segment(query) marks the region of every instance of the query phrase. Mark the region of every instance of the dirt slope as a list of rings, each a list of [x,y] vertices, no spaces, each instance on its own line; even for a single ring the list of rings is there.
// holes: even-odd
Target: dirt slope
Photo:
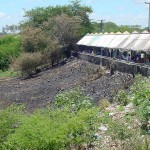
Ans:
[[[19,78],[15,79],[0,80],[0,104],[6,106],[12,103],[23,103],[26,105],[27,109],[31,111],[37,108],[45,107],[47,103],[53,101],[56,94],[60,93],[60,92],[69,90],[73,88],[79,87],[84,89],[85,94],[93,98],[93,102],[97,102],[103,98],[112,99],[113,94],[119,89],[126,87],[126,85],[132,82],[132,75],[116,72],[112,77],[108,70],[100,69],[98,65],[92,64],[88,62],[74,59],[75,60],[70,60],[67,64],[63,65],[56,68],[50,69],[40,73],[38,76],[33,78],[24,80]],[[101,74],[104,74],[101,78]]]

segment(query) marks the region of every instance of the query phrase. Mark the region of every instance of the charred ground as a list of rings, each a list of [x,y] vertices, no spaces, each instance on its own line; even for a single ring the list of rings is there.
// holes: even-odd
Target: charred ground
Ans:
[[[95,103],[97,103],[102,99],[107,99],[112,100],[114,95],[118,90],[126,88],[132,83],[132,76],[129,74],[117,72],[116,71],[114,75],[110,75],[109,70],[104,68],[100,68],[100,66],[84,61],[75,59],[69,61],[65,64],[39,73],[36,77],[29,79],[22,79],[18,78],[12,79],[0,79],[0,102],[1,106],[7,106],[13,103],[21,104],[25,104],[26,108],[30,111],[34,110],[37,108],[41,108],[46,106],[46,105],[54,100],[55,95],[61,92],[70,90],[76,88],[83,89],[84,93],[92,98]]]

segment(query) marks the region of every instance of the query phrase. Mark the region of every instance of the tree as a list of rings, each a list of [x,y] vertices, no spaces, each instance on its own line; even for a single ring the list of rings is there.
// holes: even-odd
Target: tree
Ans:
[[[77,37],[77,32],[80,27],[80,25],[81,21],[79,17],[74,16],[72,17],[67,16],[69,15],[63,14],[62,15],[54,17],[48,19],[48,21],[43,23],[44,28],[45,32],[49,34],[52,38],[53,39],[59,42],[57,43],[61,45],[63,46],[66,46],[70,44],[74,43]]]
[[[127,31],[131,33],[134,31],[141,32],[143,30],[140,25],[121,25],[119,26],[112,22],[107,22],[105,23],[104,24],[104,32],[109,32],[107,33],[114,32],[115,33],[119,31],[123,33],[123,32]],[[100,23],[96,22],[93,22],[94,32],[99,32],[100,30]]]
[[[141,32],[143,30],[140,25],[130,25],[132,26],[128,25],[123,25],[119,26],[119,31],[122,32],[128,31],[128,32],[132,33],[134,31]]]
[[[46,35],[42,30],[42,29],[29,26],[28,26],[25,28],[24,29],[21,34],[22,34],[22,50],[26,52],[32,52],[43,51],[47,46],[47,42],[48,44]]]
[[[2,31],[4,35],[7,34],[15,34],[19,32],[20,32],[20,26],[18,25],[11,24],[13,25],[6,25],[6,26],[2,28]]]
[[[79,34],[82,36],[88,33],[91,33],[93,31],[93,27],[89,18],[89,14],[93,12],[91,7],[86,6],[82,6],[81,4],[81,0],[75,0],[71,1],[71,3],[68,7],[70,8],[72,16],[78,16],[81,20],[81,27],[79,31]]]
[[[112,32],[117,32],[118,31],[118,27],[115,23],[111,22],[106,22],[104,25],[104,31],[109,33]]]
[[[30,25],[34,27],[41,27],[44,22],[48,21],[49,18],[54,18],[52,17],[58,16],[64,14],[65,14],[71,17],[75,16],[80,18],[81,22],[81,25],[78,32],[79,36],[82,36],[89,32],[92,32],[92,26],[89,17],[89,15],[92,11],[91,7],[86,6],[82,6],[79,0],[74,0],[73,2],[72,0],[70,5],[58,6],[53,7],[53,6],[44,7],[40,7],[27,11],[25,11],[25,16],[27,19],[28,20],[22,23],[22,27]]]

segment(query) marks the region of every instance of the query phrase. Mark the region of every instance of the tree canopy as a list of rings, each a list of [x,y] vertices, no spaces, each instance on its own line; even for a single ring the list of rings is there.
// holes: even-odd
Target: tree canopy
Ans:
[[[106,22],[104,23],[103,24],[103,32],[109,32],[107,33],[114,32],[115,33],[119,31],[119,32],[123,32],[127,31],[131,33],[134,31],[141,32],[143,30],[141,26],[139,25],[118,25],[113,22]],[[93,24],[93,28],[94,28],[93,32],[100,32],[100,27],[101,23],[94,21],[96,22],[91,23]]]
[[[38,7],[27,11],[25,11],[25,16],[27,19],[27,21],[23,22],[22,26],[32,25],[34,27],[41,27],[44,22],[48,21],[48,19],[57,16],[61,16],[59,15],[65,14],[71,17],[77,16],[81,21],[81,25],[78,33],[81,37],[82,36],[89,32],[92,32],[92,26],[89,18],[89,14],[93,12],[92,11],[91,7],[87,6],[81,5],[80,0],[73,0],[75,1],[71,1],[71,3],[69,5],[59,6]]]

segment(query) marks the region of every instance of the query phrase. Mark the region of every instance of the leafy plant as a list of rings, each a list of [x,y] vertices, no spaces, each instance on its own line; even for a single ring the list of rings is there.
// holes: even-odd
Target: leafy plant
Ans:
[[[97,116],[98,110],[95,105],[89,104],[89,99],[78,91],[73,90],[67,93],[63,93],[60,97],[60,93],[57,100],[55,107],[51,106],[44,109],[38,110],[31,114],[28,114],[17,111],[13,106],[7,109],[0,112],[1,116],[0,117],[0,126],[2,129],[0,132],[1,139],[0,142],[1,149],[42,149],[48,150],[47,149],[53,150],[62,149],[81,149],[82,145],[89,145],[94,141],[93,137],[93,133],[95,133],[97,128],[95,124],[97,121]],[[78,106],[78,103],[81,99],[81,102]],[[58,103],[59,100],[62,103]],[[87,105],[86,101],[88,101],[88,105]]]
[[[12,36],[5,36],[1,38],[0,39],[0,69],[3,70],[7,70],[9,66],[10,62],[10,57],[17,57],[20,53],[20,42],[21,44],[20,38],[19,36],[15,36],[11,35]]]
[[[117,94],[114,99],[115,99],[115,102],[116,100],[119,104],[126,105],[127,105],[129,101],[128,96],[126,92],[127,91],[121,90],[120,90]]]
[[[136,105],[136,110],[137,114],[142,122],[145,129],[147,130],[148,121],[150,120],[150,83],[149,85],[150,81],[150,78],[146,78],[138,76],[136,78],[136,82],[134,84],[131,89],[132,93],[131,95],[133,103]]]

